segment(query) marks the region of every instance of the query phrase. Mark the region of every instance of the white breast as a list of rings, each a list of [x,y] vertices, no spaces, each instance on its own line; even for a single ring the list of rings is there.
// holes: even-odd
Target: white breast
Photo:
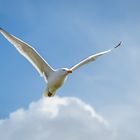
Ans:
[[[48,79],[48,87],[50,92],[54,92],[63,85],[64,82],[66,78],[66,76],[62,75],[58,74],[60,73],[55,73],[55,71]]]

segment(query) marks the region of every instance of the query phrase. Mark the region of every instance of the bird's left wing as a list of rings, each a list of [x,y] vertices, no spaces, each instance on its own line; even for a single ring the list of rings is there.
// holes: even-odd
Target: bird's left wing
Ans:
[[[83,60],[77,64],[71,67],[70,70],[74,71],[75,70],[80,67],[91,62],[96,60],[99,56],[101,56],[110,52],[121,45],[121,41],[119,44],[112,49],[98,53],[90,56]]]
[[[50,74],[51,73],[53,72],[53,68],[42,58],[36,50],[26,43],[14,36],[10,34],[6,31],[1,28],[0,29],[0,33],[2,33],[2,34],[9,42],[15,46],[15,47],[20,53],[21,54],[33,65],[40,74],[42,76],[44,76],[44,73],[47,79]]]

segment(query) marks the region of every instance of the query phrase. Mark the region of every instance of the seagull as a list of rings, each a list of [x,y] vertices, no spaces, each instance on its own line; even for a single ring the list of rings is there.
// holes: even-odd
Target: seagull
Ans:
[[[64,83],[64,82],[67,78],[69,74],[70,74],[77,69],[82,66],[96,60],[99,57],[112,51],[117,48],[121,45],[121,42],[117,45],[111,49],[110,49],[106,51],[100,52],[96,54],[94,54],[84,59],[75,65],[70,68],[66,68],[54,69],[43,59],[35,49],[28,44],[4,30],[5,29],[0,28],[0,33],[16,48],[20,54],[24,56],[36,69],[39,73],[41,77],[43,77],[46,83],[47,83],[47,87],[44,92],[43,95],[46,97],[50,97],[54,96],[56,92]]]

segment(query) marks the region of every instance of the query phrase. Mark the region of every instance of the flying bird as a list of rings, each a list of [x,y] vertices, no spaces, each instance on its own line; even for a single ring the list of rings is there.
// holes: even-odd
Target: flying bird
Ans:
[[[84,59],[80,62],[70,68],[66,68],[54,69],[43,59],[35,49],[28,44],[24,42],[18,38],[10,34],[6,31],[4,29],[0,28],[0,33],[16,48],[19,52],[22,55],[33,65],[42,77],[44,77],[45,82],[47,83],[47,87],[44,92],[44,96],[49,97],[54,96],[58,88],[59,89],[61,87],[68,76],[70,74],[77,69],[82,66],[96,60],[99,57],[110,52],[115,49],[121,45],[121,42],[117,45],[111,49],[110,49],[106,51],[100,52],[96,54],[94,54]]]

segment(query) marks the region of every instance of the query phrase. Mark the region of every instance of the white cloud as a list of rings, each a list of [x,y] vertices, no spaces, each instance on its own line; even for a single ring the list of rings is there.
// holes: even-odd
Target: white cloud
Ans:
[[[32,102],[26,110],[21,108],[14,112],[9,115],[9,118],[0,120],[0,138],[3,140],[57,140],[88,140],[86,139],[95,140],[122,140],[126,139],[131,140],[139,140],[139,131],[135,131],[132,125],[132,121],[125,116],[127,122],[122,122],[123,118],[123,113],[116,114],[118,112],[117,109],[114,113],[114,117],[109,119],[110,125],[101,115],[97,114],[94,108],[77,98],[70,98],[72,97],[66,98],[55,97],[49,99],[43,98],[36,102]],[[114,127],[113,118],[119,126]],[[124,113],[127,112],[126,108]]]
[[[57,140],[83,140],[92,139],[97,140],[95,139],[101,140],[105,139],[109,140],[113,138],[113,133],[110,129],[106,121],[99,115],[98,115],[92,107],[86,104],[80,100],[76,98],[64,98],[54,97],[56,98],[46,99],[40,99],[39,101],[31,103],[28,109],[27,110],[23,109],[19,109],[16,111],[10,114],[9,118],[0,121],[0,135],[2,140]]]

